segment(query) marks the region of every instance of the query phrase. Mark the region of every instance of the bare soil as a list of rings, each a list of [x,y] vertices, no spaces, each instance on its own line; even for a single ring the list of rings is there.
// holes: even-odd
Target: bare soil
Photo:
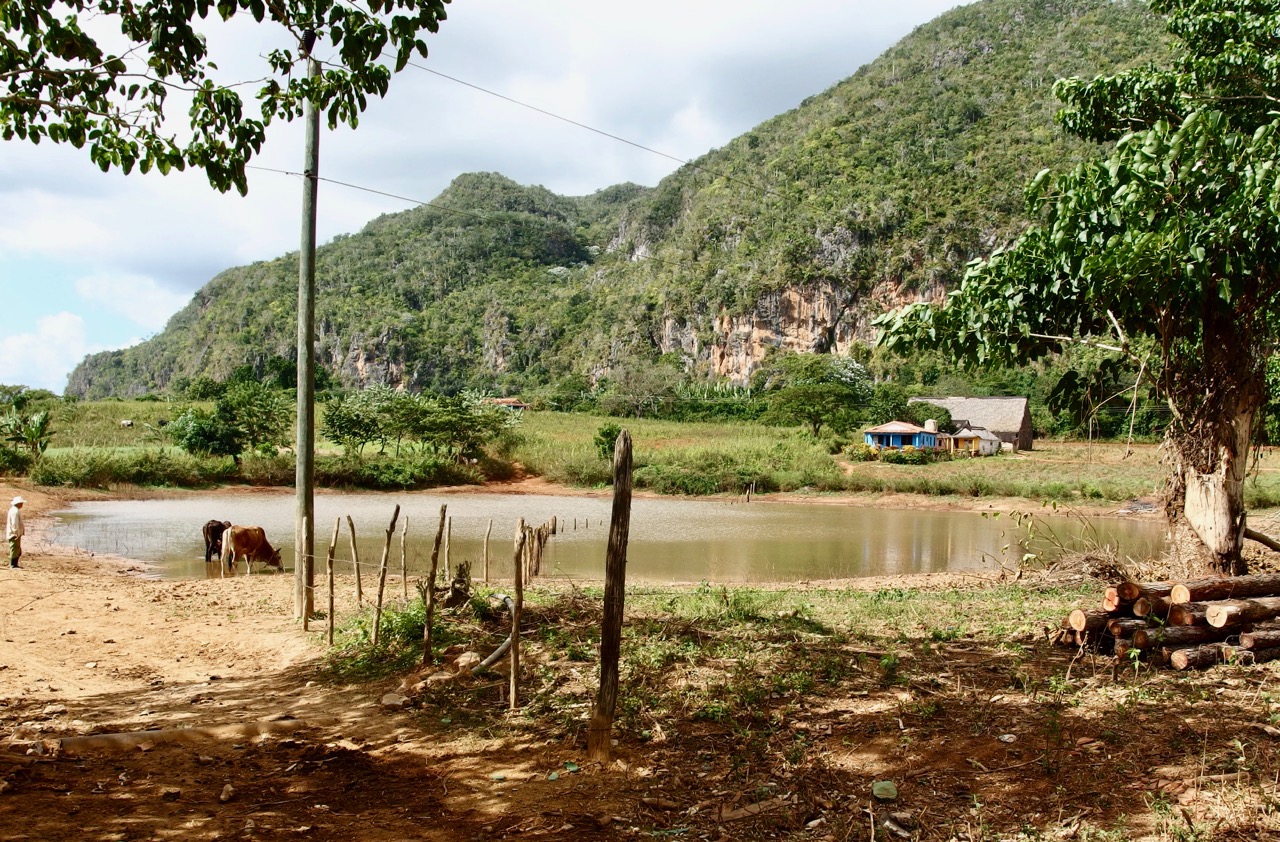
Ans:
[[[0,839],[184,840],[304,838],[322,840],[626,839],[637,838],[866,840],[895,838],[931,840],[1060,839],[1280,839],[1277,796],[1280,689],[1274,664],[1189,675],[1144,672],[1031,640],[1032,659],[980,640],[946,640],[912,647],[904,654],[906,681],[887,682],[874,645],[823,653],[860,665],[830,687],[768,697],[767,729],[693,719],[669,725],[668,731],[621,739],[608,766],[587,762],[582,729],[489,713],[502,727],[456,727],[466,705],[501,707],[501,687],[476,687],[468,698],[387,711],[379,702],[400,680],[344,686],[324,678],[324,638],[293,621],[291,575],[194,581],[156,581],[137,561],[99,557],[46,544],[44,514],[64,502],[39,489],[0,487],[0,501],[19,491],[29,500],[27,552],[21,569],[0,571]],[[974,587],[973,581],[897,579],[899,586]],[[893,780],[899,796],[889,803],[872,798],[872,783]],[[136,738],[86,741],[77,737],[124,733]],[[526,480],[512,490],[537,490]]]

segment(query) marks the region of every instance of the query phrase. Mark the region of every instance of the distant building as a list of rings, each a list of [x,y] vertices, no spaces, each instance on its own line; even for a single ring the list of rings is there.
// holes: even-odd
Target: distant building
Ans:
[[[993,455],[1000,452],[1003,444],[1000,438],[984,428],[967,427],[951,435],[952,449],[956,452],[965,452],[975,455]]]
[[[932,449],[938,447],[938,433],[934,430],[923,428],[907,422],[893,421],[864,431],[864,440],[867,445],[882,448],[900,449],[909,446],[919,449]]]
[[[926,403],[949,410],[954,425],[958,428],[985,429],[1016,450],[1031,450],[1033,437],[1028,399],[1024,397],[998,397],[978,398],[956,397],[924,397],[910,399],[908,403]]]
[[[531,408],[530,405],[516,398],[495,398],[490,401],[500,407],[515,411],[522,411]]]

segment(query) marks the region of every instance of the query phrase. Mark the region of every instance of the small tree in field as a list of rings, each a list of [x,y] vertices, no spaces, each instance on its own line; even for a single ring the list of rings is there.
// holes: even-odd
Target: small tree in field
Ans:
[[[1172,415],[1166,434],[1171,466],[1167,509],[1177,547],[1221,572],[1243,572],[1241,548],[1246,525],[1243,491],[1249,456],[1266,398],[1265,364],[1280,338],[1280,66],[1280,10],[1274,4],[1235,0],[1152,0],[1186,50],[1172,69],[1140,68],[1116,76],[1058,81],[1055,90],[1066,106],[1059,119],[1072,133],[1112,145],[1106,157],[1056,176],[1043,171],[1028,188],[1029,208],[1037,220],[1012,247],[972,266],[943,307],[916,304],[881,318],[882,341],[892,347],[933,347],[972,361],[1017,361],[1041,355],[1064,342],[1081,342],[1127,354],[1168,404]]]
[[[844,432],[855,424],[858,412],[871,396],[870,377],[863,365],[849,358],[825,354],[794,353],[778,355],[759,374],[757,381],[766,391],[767,410],[763,420],[804,425],[814,437],[818,437],[825,426]]]

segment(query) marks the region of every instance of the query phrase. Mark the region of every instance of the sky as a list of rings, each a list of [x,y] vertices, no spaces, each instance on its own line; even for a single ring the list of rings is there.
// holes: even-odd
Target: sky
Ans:
[[[959,4],[958,0],[788,0],[648,0],[644,3],[603,0],[453,0],[438,34],[427,36],[430,57],[414,61],[456,81],[411,66],[393,78],[387,98],[372,100],[358,127],[323,131],[320,176],[420,201],[431,201],[463,172],[493,172],[564,195],[585,195],[624,181],[653,186],[685,160],[693,159],[844,79],[917,27]],[[101,173],[82,149],[0,140],[0,382],[63,392],[69,372],[89,353],[126,347],[154,335],[219,271],[298,250],[302,185],[296,176],[251,170],[247,197],[217,193],[201,173]],[[322,182],[318,202],[318,240],[357,231],[375,216],[410,209],[412,203]],[[210,47],[223,71],[254,68],[271,46],[288,46],[280,29],[238,21],[208,27]],[[300,121],[273,125],[256,166],[295,172],[302,169],[303,129]],[[665,158],[471,88],[477,86],[672,156]]]

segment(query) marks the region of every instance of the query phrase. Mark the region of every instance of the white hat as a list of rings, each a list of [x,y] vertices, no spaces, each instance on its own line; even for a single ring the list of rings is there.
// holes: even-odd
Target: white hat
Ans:
[[[12,501],[12,505],[23,505],[26,501],[20,496],[16,496]]]

